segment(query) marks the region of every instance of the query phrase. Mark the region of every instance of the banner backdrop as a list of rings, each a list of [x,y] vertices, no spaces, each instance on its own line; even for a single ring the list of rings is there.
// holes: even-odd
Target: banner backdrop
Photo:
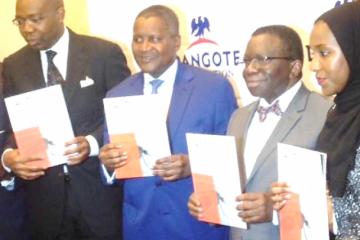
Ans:
[[[347,1],[323,0],[314,1],[310,0],[274,0],[240,1],[230,0],[212,1],[176,0],[168,1],[139,0],[126,2],[117,0],[64,0],[66,12],[66,24],[77,32],[96,36],[116,42],[121,46],[127,57],[131,69],[134,74],[138,69],[131,52],[132,29],[134,20],[137,14],[146,7],[155,4],[164,4],[175,10],[179,17],[182,40],[182,45],[178,55],[181,61],[200,67],[221,73],[230,79],[238,96],[240,105],[245,105],[254,100],[248,91],[242,77],[243,66],[240,62],[251,34],[257,27],[273,24],[284,24],[294,28],[301,35],[304,46],[308,44],[308,39],[314,20],[323,12]],[[17,28],[10,22],[15,16],[15,8],[16,0],[0,0],[0,61],[4,58],[21,47],[25,44],[20,35]],[[308,87],[315,90],[320,90],[308,70],[308,64],[305,60],[303,80]]]

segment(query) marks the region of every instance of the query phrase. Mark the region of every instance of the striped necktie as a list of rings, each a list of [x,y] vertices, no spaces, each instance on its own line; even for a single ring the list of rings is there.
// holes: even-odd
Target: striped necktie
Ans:
[[[163,80],[155,79],[151,81],[150,82],[151,86],[152,84],[152,90],[151,94],[156,94],[158,93],[158,89],[163,82],[164,82]]]
[[[58,69],[55,65],[53,61],[53,59],[57,53],[56,52],[52,50],[51,50],[46,51],[46,52],[48,64],[47,75],[47,86],[51,86],[56,84],[60,84],[64,82],[64,80],[61,74]]]

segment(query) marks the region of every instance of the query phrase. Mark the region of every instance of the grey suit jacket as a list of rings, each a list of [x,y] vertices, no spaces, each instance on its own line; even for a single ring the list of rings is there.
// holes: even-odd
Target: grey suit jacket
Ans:
[[[277,154],[276,147],[279,142],[293,145],[310,149],[314,149],[317,138],[321,130],[332,102],[316,93],[311,92],[302,86],[296,94],[281,118],[258,157],[251,173],[245,173],[248,177],[245,188],[245,192],[268,192],[272,183],[277,181]],[[239,109],[232,115],[228,128],[228,135],[233,135],[239,140],[242,148],[245,147],[247,131],[259,103],[259,100],[247,106]],[[270,221],[266,223],[249,224],[247,230],[242,230],[234,228],[231,230],[232,240],[275,240],[279,239],[279,231],[278,226],[274,226]]]

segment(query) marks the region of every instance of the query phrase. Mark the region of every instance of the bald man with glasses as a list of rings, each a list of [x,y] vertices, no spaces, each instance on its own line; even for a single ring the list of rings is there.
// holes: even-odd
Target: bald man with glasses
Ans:
[[[120,48],[115,44],[98,38],[77,34],[64,26],[65,11],[63,0],[16,0],[16,15],[13,23],[18,26],[19,30],[27,45],[8,57],[4,59],[4,74],[6,81],[4,88],[4,96],[11,96],[39,89],[56,84],[61,85],[75,137],[64,143],[66,148],[64,155],[67,159],[67,164],[47,168],[26,164],[39,157],[21,154],[14,144],[8,146],[3,155],[3,165],[24,183],[28,226],[32,239],[54,239],[58,240],[83,239],[121,239],[121,209],[118,203],[122,201],[121,192],[121,187],[111,187],[105,186],[101,183],[99,171],[98,149],[102,144],[102,130],[104,121],[103,106],[102,100],[108,90],[130,75],[125,56]],[[52,123],[55,129],[56,123]]]
[[[311,92],[301,83],[303,62],[303,51],[301,39],[293,29],[282,25],[272,25],[259,28],[252,35],[247,45],[243,60],[244,67],[243,76],[249,90],[253,96],[260,98],[251,104],[235,111],[230,120],[227,134],[242,140],[242,149],[245,167],[244,172],[246,176],[245,193],[238,195],[237,199],[239,203],[234,211],[238,211],[239,217],[248,224],[248,229],[231,228],[231,240],[248,240],[259,239],[276,240],[280,239],[278,226],[272,222],[273,216],[272,205],[270,194],[271,183],[277,181],[277,143],[285,143],[311,149],[315,147],[316,140],[324,123],[327,112],[332,103],[318,94]],[[202,211],[201,204],[193,194],[188,204],[191,215],[198,217]]]

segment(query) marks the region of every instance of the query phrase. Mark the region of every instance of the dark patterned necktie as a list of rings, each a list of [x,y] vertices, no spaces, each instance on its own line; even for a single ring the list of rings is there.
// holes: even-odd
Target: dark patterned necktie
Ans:
[[[150,81],[151,86],[152,84],[152,90],[151,94],[156,94],[158,93],[158,89],[163,82],[165,81],[162,80],[157,79]]]
[[[281,110],[279,105],[279,101],[277,99],[271,106],[264,108],[266,107],[259,106],[257,110],[257,111],[259,114],[259,118],[260,122],[264,122],[264,121],[266,118],[268,113],[272,112],[278,116],[281,116],[283,112]]]
[[[57,53],[56,52],[52,50],[51,50],[46,51],[46,52],[48,64],[47,75],[47,86],[51,86],[56,84],[60,84],[64,82],[64,80],[61,74],[58,69],[55,65],[53,61],[53,59]]]

